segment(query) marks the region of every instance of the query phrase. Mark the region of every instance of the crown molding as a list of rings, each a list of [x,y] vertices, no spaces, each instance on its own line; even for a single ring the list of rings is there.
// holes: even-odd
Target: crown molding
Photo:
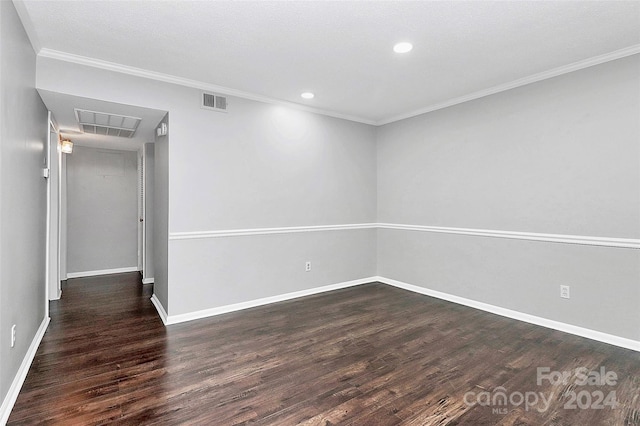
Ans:
[[[375,125],[379,126],[410,118],[487,96],[558,76],[625,57],[640,53],[640,44],[631,46],[605,54],[593,57],[529,76],[459,97],[425,107],[386,119],[376,121]]]
[[[376,125],[375,121],[352,115],[344,114],[282,100],[226,87],[158,72],[134,67],[55,50],[46,48],[39,49],[38,56],[115,72],[148,79],[197,89],[216,93],[270,104],[279,105],[294,109],[370,125]]]
[[[14,0],[15,5],[21,4],[22,12],[27,15],[23,20],[27,33],[39,56],[115,72],[217,93],[271,104],[285,106],[290,108],[370,125],[381,126],[491,95],[572,72],[636,54],[640,54],[640,44],[634,45],[605,54],[579,61],[476,92],[385,119],[379,120],[372,120],[360,117],[307,106],[266,96],[190,79],[92,58],[46,48],[39,48],[39,42],[34,29],[28,30],[26,22],[30,23],[26,10],[19,0]]]

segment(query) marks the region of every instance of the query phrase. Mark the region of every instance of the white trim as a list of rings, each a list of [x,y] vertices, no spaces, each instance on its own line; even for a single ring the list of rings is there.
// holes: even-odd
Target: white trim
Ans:
[[[50,322],[50,317],[46,316],[42,321],[29,347],[5,397],[0,408],[0,425],[4,425],[7,421],[16,401],[22,386],[26,378],[27,374],[36,354],[37,350]]]
[[[605,54],[579,61],[519,79],[506,83],[448,100],[389,118],[376,121],[375,125],[379,126],[402,120],[438,110],[512,89],[586,68],[640,53],[640,44],[621,49]]]
[[[51,111],[47,111],[51,114],[48,114],[48,119],[50,127],[52,127],[54,132],[54,133],[58,134],[59,132],[59,128],[56,120]]]
[[[366,278],[274,296],[177,315],[168,315],[161,303],[155,294],[151,297],[151,301],[155,307],[161,319],[165,325],[170,325],[232,312],[331,291],[369,283],[378,282],[420,294],[455,303],[516,320],[560,331],[601,342],[633,350],[640,352],[640,341],[630,339],[528,314],[469,299],[414,285],[380,276]]]
[[[345,114],[308,106],[226,87],[149,70],[129,66],[46,48],[41,48],[37,56],[73,63],[148,79],[198,89],[223,95],[233,96],[265,103],[285,106],[291,108],[337,118],[372,125],[376,125],[375,121],[356,116]]]
[[[157,297],[155,293],[154,293],[150,299],[152,303],[155,307],[164,325],[168,325],[168,316],[165,309],[160,301]]]
[[[561,322],[540,317],[484,303],[430,289],[379,276],[374,278],[382,283],[413,292],[433,297],[513,319],[548,328],[609,344],[633,350],[640,351],[640,341],[633,340]]]
[[[279,302],[331,291],[368,283],[375,281],[375,277],[370,277],[366,278],[334,284],[268,297],[203,310],[176,315],[169,315],[165,320],[163,317],[163,322],[167,325],[175,324],[198,319],[219,315],[232,312]],[[163,313],[160,312],[160,308],[156,305],[162,319]]]
[[[137,152],[138,169],[137,170],[137,195],[138,219],[142,218],[142,221],[138,220],[137,227],[137,265],[140,271],[145,271],[145,231],[146,226],[145,205],[145,201],[146,189],[143,181],[146,179],[144,151],[144,144]]]
[[[361,123],[377,126],[388,124],[487,96],[558,76],[600,64],[640,53],[640,44],[631,46],[601,55],[589,58],[489,88],[485,89],[405,113],[380,120],[373,120],[351,115],[334,112],[239,90],[176,76],[106,61],[46,48],[40,48],[39,43],[35,37],[32,43],[39,56],[121,73],[149,79],[198,89],[276,105],[281,105],[291,108]]]
[[[57,289],[56,294],[50,295],[50,299],[48,300],[58,300],[60,299],[62,294],[62,290],[61,289]]]
[[[538,241],[572,244],[625,248],[640,249],[640,239],[601,237],[557,234],[533,233],[529,232],[507,231],[479,229],[426,226],[384,223],[379,223],[377,228],[384,229],[391,229],[455,234],[501,238]]]
[[[137,272],[138,270],[137,266],[133,266],[131,267],[119,268],[102,270],[98,270],[77,272],[67,272],[67,278],[71,279],[72,278],[90,277],[95,276],[112,274],[132,272]]]
[[[211,231],[189,232],[171,232],[169,238],[171,240],[209,238],[215,238],[239,236],[265,235],[270,234],[284,234],[304,232],[325,231],[364,229],[374,229],[378,225],[375,223],[364,223],[360,224],[329,225],[313,226],[304,226],[290,227],[268,228],[238,229],[230,230]]]
[[[51,242],[51,213],[52,209],[51,204],[51,180],[48,176],[46,179],[46,204],[45,245],[45,317],[49,317],[49,304],[50,296],[49,292],[50,282],[50,274],[51,264],[50,260]],[[51,142],[52,112],[48,111],[47,129],[46,168],[50,171],[51,169]]]
[[[502,238],[560,243],[635,249],[640,249],[640,239],[586,236],[524,232],[466,228],[443,227],[386,223],[363,223],[357,224],[288,227],[239,229],[210,231],[182,232],[171,232],[168,240],[175,240],[230,237],[296,233],[303,232],[331,231],[363,229],[388,229],[442,233]]]
[[[152,277],[150,278],[146,278],[142,279],[142,283],[145,284],[153,284],[154,282],[154,278]]]
[[[62,278],[60,273],[61,269],[61,263],[62,237],[61,232],[62,234],[62,179],[63,155],[66,155],[56,149],[57,165],[57,186],[56,190],[57,200],[57,232],[56,258],[56,280],[55,291],[57,295],[57,299],[60,299],[62,293],[61,286],[61,282]],[[57,133],[58,140],[56,144],[57,146],[59,143],[59,133]],[[51,118],[55,120],[52,113]]]

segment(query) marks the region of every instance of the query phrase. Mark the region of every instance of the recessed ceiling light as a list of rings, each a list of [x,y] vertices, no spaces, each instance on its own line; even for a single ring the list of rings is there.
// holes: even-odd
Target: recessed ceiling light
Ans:
[[[310,99],[314,98],[315,95],[313,93],[309,92],[303,92],[301,95],[302,98],[306,99]]]
[[[412,50],[413,46],[411,43],[407,42],[401,42],[394,45],[393,50],[397,53],[406,53]]]

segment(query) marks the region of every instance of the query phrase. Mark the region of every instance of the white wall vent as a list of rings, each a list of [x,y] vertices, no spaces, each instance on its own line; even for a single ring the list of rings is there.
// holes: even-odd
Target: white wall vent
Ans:
[[[201,108],[206,109],[212,110],[220,112],[227,112],[227,98],[223,96],[207,93],[203,92],[201,100]]]

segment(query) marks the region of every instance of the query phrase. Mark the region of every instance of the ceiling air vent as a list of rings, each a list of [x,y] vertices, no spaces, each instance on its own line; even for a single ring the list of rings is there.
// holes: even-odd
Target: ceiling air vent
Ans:
[[[133,137],[141,121],[141,118],[112,114],[80,109],[75,108],[74,111],[81,130],[85,133],[128,138]]]
[[[222,96],[203,92],[202,95],[202,101],[201,108],[208,109],[220,112],[227,112],[227,98]]]

